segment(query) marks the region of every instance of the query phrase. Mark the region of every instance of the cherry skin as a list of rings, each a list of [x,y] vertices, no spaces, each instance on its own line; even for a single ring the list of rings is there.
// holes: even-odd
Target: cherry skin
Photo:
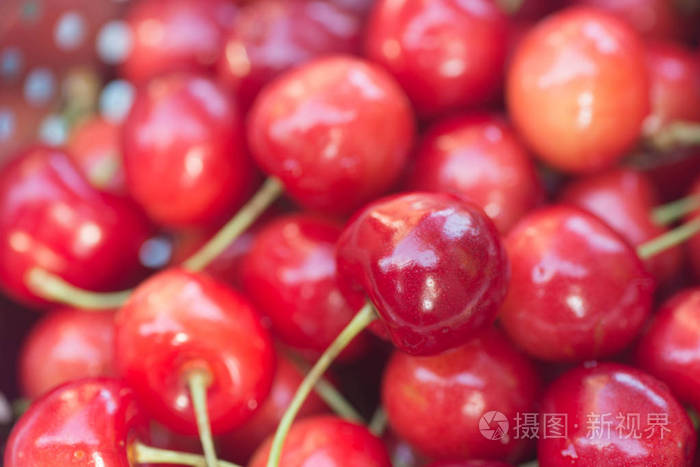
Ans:
[[[305,214],[292,214],[277,219],[265,226],[257,236],[243,266],[243,281],[246,292],[261,312],[270,318],[274,332],[285,344],[304,351],[317,358],[332,342],[353,317],[355,312],[346,302],[340,290],[336,274],[335,247],[342,230],[341,223],[315,215]],[[367,347],[367,336],[360,335],[344,350],[343,355],[346,359],[352,359],[362,354]]]
[[[213,434],[218,434],[234,429],[249,419],[268,394],[274,373],[274,351],[267,332],[260,323],[260,318],[245,298],[225,285],[203,274],[192,273],[179,269],[168,269],[154,276],[138,287],[116,317],[116,357],[118,370],[136,393],[144,408],[156,420],[175,432],[190,435],[198,434],[187,382],[189,371],[205,371],[211,376],[206,399]]]
[[[580,179],[567,186],[561,196],[561,201],[575,205],[597,216],[624,237],[632,246],[636,247],[665,233],[668,229],[654,223],[651,214],[652,208],[659,204],[655,188],[651,180],[642,173],[631,169],[617,169]],[[644,261],[647,270],[652,273],[659,283],[667,283],[676,276],[682,264],[682,248],[678,246],[666,250]]]
[[[644,132],[651,135],[673,121],[700,122],[700,59],[694,55],[692,51],[679,44],[668,42],[654,42],[647,45],[647,62],[651,88],[651,111],[644,124]]]
[[[465,3],[455,0],[378,0],[369,20],[366,43],[366,53],[369,58],[387,68],[403,86],[421,116],[433,116],[447,111],[485,103],[494,98],[500,90],[507,50],[508,36],[508,23],[505,15],[492,0],[478,0]]]
[[[98,189],[119,195],[126,195],[127,191],[125,183],[125,177],[122,162],[120,143],[120,126],[101,117],[94,117],[78,125],[71,133],[67,148],[70,157],[79,168],[86,179]]]
[[[636,32],[619,20],[597,10],[585,8],[570,8],[551,15],[533,28],[520,43],[515,53],[508,73],[506,99],[513,123],[525,140],[542,160],[561,170],[571,172],[584,172],[598,170],[614,164],[639,138],[643,121],[649,111],[649,96],[644,47]]]
[[[698,358],[700,346],[700,287],[683,290],[666,302],[655,315],[651,324],[640,341],[637,351],[637,359],[639,366],[666,383],[682,402],[691,404],[696,409],[700,408],[700,358]]]
[[[613,355],[624,348],[634,339],[651,310],[654,287],[654,281],[632,247],[617,233],[593,215],[570,206],[556,205],[535,211],[523,219],[508,235],[505,242],[511,264],[512,277],[507,297],[500,313],[500,321],[512,340],[532,356],[553,362],[573,362]]]
[[[107,378],[91,378],[68,383],[58,387],[35,402],[16,424],[6,445],[4,467],[63,467],[67,466],[86,467],[98,465],[106,467],[128,467],[133,465],[128,457],[128,447],[137,435],[141,440],[147,433],[147,422],[137,404],[133,391],[119,380]]]
[[[206,77],[194,75],[175,74],[156,78],[138,89],[132,108],[124,123],[122,137],[124,163],[129,191],[153,219],[164,224],[176,226],[200,226],[215,222],[231,214],[247,196],[255,176],[245,146],[239,113],[232,98],[218,85]]]
[[[508,123],[499,117],[487,114],[475,114],[446,119],[429,129],[417,150],[415,166],[408,185],[410,189],[453,193],[469,199],[479,205],[495,223],[501,233],[505,233],[527,212],[540,203],[543,197],[543,190],[532,161]]]
[[[320,2],[312,0],[258,0],[244,6],[236,20],[223,48],[218,66],[219,78],[233,89],[243,108],[248,108],[262,87],[283,71],[325,54],[334,53],[353,53],[359,50],[362,25],[361,17],[330,2]]]
[[[55,310],[42,317],[33,328],[24,341],[20,357],[20,380],[24,396],[33,399],[66,382],[89,377],[117,376],[114,357],[114,312],[92,312],[71,308]]]
[[[414,125],[410,105],[402,91],[390,76],[377,66],[365,61],[347,56],[332,56],[313,61],[282,75],[263,90],[252,109],[248,121],[248,138],[254,157],[263,170],[281,180],[288,194],[305,207],[328,211],[348,213],[385,192],[399,179],[412,144]]]
[[[358,308],[369,298],[375,307],[393,344],[406,353],[417,355],[435,354],[462,344],[493,321],[506,293],[509,275],[508,261],[496,227],[481,209],[469,202],[448,194],[415,192],[388,197],[371,203],[350,221],[338,241],[336,258],[339,277],[349,303]]]
[[[221,457],[237,461],[245,461],[249,460],[256,448],[262,444],[268,436],[274,434],[275,430],[302,380],[303,376],[299,369],[285,357],[278,355],[276,372],[270,393],[261,406],[249,420],[241,427],[221,436],[218,443]],[[314,391],[306,400],[299,414],[299,418],[320,414],[328,410],[325,404]]]
[[[0,285],[13,298],[32,305],[41,305],[46,303],[26,286],[27,275],[33,268],[38,267],[57,275],[73,285],[90,290],[104,290],[122,286],[144,272],[138,258],[139,249],[150,233],[151,228],[145,218],[132,204],[121,198],[99,192],[87,183],[64,151],[45,147],[34,147],[25,151],[4,167],[0,175]]]
[[[121,73],[127,80],[139,83],[166,73],[177,71],[206,72],[214,68],[226,34],[231,28],[239,9],[234,2],[223,0],[208,0],[204,2],[196,0],[143,0],[132,4],[126,16],[126,22],[130,32],[131,47],[120,68]]]
[[[468,460],[464,461],[436,461],[430,464],[426,467],[509,467],[512,465],[500,461],[488,460]]]
[[[280,465],[287,467],[302,467],[316,465],[327,467],[360,466],[367,467],[391,467],[391,463],[385,448],[380,440],[370,433],[365,427],[331,416],[319,416],[307,418],[298,422],[293,425],[285,442],[280,461]],[[259,447],[248,467],[266,467],[272,439],[268,439],[263,445]]]
[[[513,427],[519,414],[536,411],[535,404],[540,382],[533,364],[511,345],[503,333],[494,329],[487,329],[464,345],[434,356],[414,357],[397,351],[390,359],[384,374],[382,388],[382,400],[392,429],[420,452],[433,459],[465,459],[478,458],[515,461],[521,459],[532,443],[526,439],[517,439],[507,435],[499,441],[490,440],[480,432],[480,419],[486,413],[493,410],[503,413]]]
[[[566,437],[538,437],[538,462],[542,467],[609,465],[668,465],[683,466],[691,464],[696,445],[695,433],[691,422],[682,406],[676,401],[666,386],[655,378],[637,369],[613,363],[605,363],[579,367],[564,374],[549,388],[542,402],[541,414],[558,414],[566,417]],[[655,418],[662,421],[655,426]]]

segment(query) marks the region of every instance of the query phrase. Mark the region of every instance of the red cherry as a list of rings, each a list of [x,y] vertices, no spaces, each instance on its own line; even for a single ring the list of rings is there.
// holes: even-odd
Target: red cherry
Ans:
[[[331,53],[352,53],[358,51],[362,24],[360,16],[327,1],[323,2],[312,0],[258,0],[245,6],[237,17],[223,48],[218,68],[220,79],[234,90],[243,108],[248,108],[261,88],[281,72],[321,55]]]
[[[636,142],[640,135],[641,125],[649,110],[649,95],[643,44],[634,31],[624,23],[600,11],[584,8],[570,8],[550,16],[535,26],[521,42],[513,58],[507,80],[507,102],[513,122],[526,141],[543,160],[558,169],[573,172],[593,171],[612,165]]]
[[[514,427],[517,417],[523,413],[536,412],[535,403],[540,382],[534,366],[512,346],[500,331],[488,329],[462,346],[434,356],[416,357],[397,352],[392,356],[385,370],[382,389],[382,399],[391,427],[404,439],[428,457],[435,459],[465,459],[478,458],[519,460],[528,449],[531,442],[526,439],[517,439],[507,434],[497,441],[484,436],[480,430],[480,418],[489,411],[500,411]]]
[[[153,276],[137,288],[116,317],[116,357],[119,370],[153,418],[174,431],[185,434],[197,434],[197,428],[188,389],[188,372],[205,371],[210,377],[207,398],[208,411],[213,434],[221,433],[239,426],[249,419],[268,394],[274,373],[274,353],[268,334],[260,324],[258,315],[243,297],[223,284],[206,276],[179,269],[170,269]]]
[[[669,385],[675,394],[683,402],[692,404],[696,408],[700,408],[700,337],[700,288],[695,287],[679,293],[665,303],[655,315],[650,326],[641,340],[638,349],[638,361],[640,366]]]
[[[366,45],[367,55],[374,61],[383,65],[394,75],[404,88],[416,107],[419,114],[429,116],[460,108],[482,104],[496,97],[500,88],[507,51],[508,34],[507,19],[496,3],[490,0],[473,0],[467,3],[455,0],[378,0],[369,21]]]
[[[128,187],[134,197],[156,221],[171,225],[200,225],[214,222],[230,214],[245,198],[255,177],[245,149],[239,115],[233,101],[222,88],[207,78],[201,76],[176,74],[156,78],[139,89],[123,128],[123,154]]]
[[[538,443],[538,460],[540,466],[641,466],[682,466],[691,465],[696,445],[695,433],[690,420],[684,410],[673,397],[664,384],[643,372],[633,368],[611,363],[585,366],[570,371],[554,382],[543,399],[541,410],[543,424],[545,415],[560,417],[566,427],[566,436],[540,436]]]
[[[265,171],[281,180],[289,194],[306,207],[338,212],[349,212],[388,190],[397,180],[401,173],[411,146],[414,129],[413,119],[408,101],[401,90],[391,77],[376,66],[359,59],[343,56],[334,56],[314,61],[284,74],[264,89],[252,109],[249,119],[248,134],[252,152],[258,163]]]
[[[658,42],[647,44],[647,63],[651,88],[651,112],[645,121],[644,127],[645,133],[652,134],[659,130],[665,125],[677,120],[700,122],[700,59],[694,55],[692,51],[679,44]]]
[[[652,208],[659,203],[652,181],[642,173],[629,169],[617,169],[578,180],[569,185],[562,193],[561,200],[575,205],[597,216],[624,237],[632,246],[637,247],[646,242],[665,233],[667,229],[653,222],[651,214]],[[653,274],[659,283],[668,283],[679,271],[682,264],[682,248],[678,246],[669,249],[644,261],[647,270]]]
[[[322,465],[326,467],[360,466],[365,467],[392,467],[386,450],[380,440],[373,435],[363,426],[357,425],[332,416],[320,416],[302,420],[293,425],[283,449],[280,464],[285,467],[298,467]],[[257,451],[248,467],[266,467],[272,439],[268,439]]]
[[[121,67],[121,74],[130,81],[141,82],[165,73],[176,71],[205,72],[213,69],[224,42],[225,34],[230,31],[239,8],[233,2],[226,0],[144,0],[133,3],[125,18],[130,32],[131,48]]]
[[[577,361],[613,355],[624,348],[634,339],[651,310],[654,287],[654,282],[633,248],[618,234],[596,217],[572,207],[564,206],[552,206],[534,212],[523,219],[508,235],[505,242],[511,264],[512,277],[507,297],[500,313],[501,323],[513,341],[531,355],[548,361]]]
[[[16,424],[6,445],[4,467],[50,467],[81,466],[128,467],[132,465],[128,457],[128,447],[137,435],[141,439],[147,432],[147,424],[135,400],[134,393],[122,381],[106,378],[96,378],[71,382],[57,388],[36,401]]]
[[[124,285],[142,270],[138,258],[139,249],[150,233],[150,228],[143,216],[129,203],[123,199],[97,191],[83,178],[68,156],[60,150],[35,146],[21,154],[0,172],[0,277],[0,282],[5,291],[16,299],[33,305],[45,303],[26,286],[27,274],[36,266],[59,276],[71,284],[90,290],[103,290]]]
[[[464,461],[436,461],[428,465],[427,467],[509,467],[512,465],[500,461],[486,460],[468,460]]]
[[[509,276],[508,262],[495,225],[476,205],[447,194],[410,193],[385,198],[370,204],[352,219],[338,241],[337,250],[338,275],[351,303],[358,308],[368,297],[376,308],[394,344],[403,351],[412,354],[434,354],[462,344],[473,335],[491,323],[505,295]]]
[[[77,309],[61,309],[50,313],[41,318],[25,339],[20,358],[20,379],[24,396],[33,399],[61,384],[66,382],[89,377],[116,376],[113,348],[114,344],[114,312],[90,312]]]
[[[355,315],[355,311],[345,302],[336,278],[335,247],[342,230],[342,224],[322,217],[306,214],[293,214],[278,219],[265,226],[256,238],[243,266],[243,281],[246,290],[258,309],[270,318],[275,332],[285,344],[309,352],[317,357],[326,349]],[[345,359],[359,356],[367,347],[367,337],[358,336],[343,352]]]
[[[444,120],[430,129],[418,148],[415,166],[409,185],[411,189],[454,193],[471,200],[480,206],[493,221],[502,233],[507,231],[527,212],[543,199],[543,189],[535,171],[534,165],[509,125],[499,117],[486,114],[476,114]]]
[[[67,144],[69,155],[87,180],[96,188],[119,195],[126,195],[125,177],[122,162],[120,143],[120,126],[100,117],[94,117],[78,125],[73,131]]]
[[[220,437],[218,444],[223,458],[241,461],[246,461],[250,458],[257,447],[261,445],[266,438],[274,433],[295,392],[303,379],[303,375],[298,368],[285,357],[280,356],[277,360],[277,366],[270,394],[253,416],[242,426],[235,430]],[[300,418],[321,413],[327,410],[327,407],[315,392],[309,395],[299,413]]]
[[[39,127],[41,123],[56,106],[53,98],[46,102],[33,103],[25,99],[21,90],[14,86],[6,86],[0,85],[0,167],[4,166],[14,156],[22,149],[33,143],[37,137]]]

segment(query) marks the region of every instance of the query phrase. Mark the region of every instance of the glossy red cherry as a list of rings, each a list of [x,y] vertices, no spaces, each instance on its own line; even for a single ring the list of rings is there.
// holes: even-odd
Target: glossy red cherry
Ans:
[[[380,440],[373,435],[363,426],[357,425],[332,416],[320,416],[305,419],[298,422],[293,425],[285,442],[280,463],[283,467],[299,467],[321,465],[328,467],[358,466],[369,467],[392,467],[386,450]],[[271,443],[271,438],[256,451],[248,467],[266,467]]]
[[[507,232],[525,213],[541,202],[544,193],[532,161],[510,126],[502,118],[487,114],[475,114],[447,119],[437,124],[428,131],[418,148],[414,170],[408,185],[410,189],[453,193],[471,200],[481,207],[503,233]]]
[[[359,49],[362,24],[361,17],[328,1],[304,0],[258,0],[244,6],[235,21],[223,48],[218,67],[221,81],[231,86],[243,107],[247,109],[261,88],[281,72],[322,55],[332,53],[353,53]]]
[[[512,277],[507,297],[500,312],[500,321],[512,340],[532,356],[549,361],[579,361],[612,355],[624,348],[634,339],[651,310],[654,287],[654,281],[633,249],[625,240],[602,221],[592,215],[573,207],[558,205],[538,210],[525,217],[508,235],[505,242],[511,265]]]
[[[683,402],[692,404],[696,408],[700,408],[700,338],[700,288],[697,287],[680,292],[665,303],[655,315],[651,324],[639,343],[637,359],[640,366],[669,385],[676,396]]]
[[[274,380],[269,395],[252,417],[242,426],[219,438],[218,446],[222,458],[243,462],[248,460],[257,448],[269,436],[273,434],[298,387],[302,383],[303,376],[299,369],[285,357],[279,355]],[[305,401],[299,414],[299,418],[315,415],[327,411],[327,406],[314,391]]]
[[[679,44],[668,42],[655,42],[647,45],[647,62],[651,88],[651,112],[644,123],[644,131],[651,135],[673,121],[700,122],[700,59],[689,49]]]
[[[176,71],[205,72],[213,69],[224,41],[226,33],[230,31],[239,8],[229,0],[143,0],[132,4],[125,18],[130,32],[130,49],[120,69],[123,76],[130,81],[141,82],[165,73]]]
[[[125,177],[122,162],[120,142],[120,126],[101,117],[94,117],[82,123],[73,130],[67,143],[67,149],[71,158],[81,171],[85,178],[96,188],[119,195],[125,195],[127,191],[125,184]]]
[[[337,264],[339,277],[351,304],[357,308],[368,298],[372,301],[394,345],[410,354],[434,354],[462,344],[492,322],[505,295],[509,276],[507,257],[495,226],[482,210],[472,203],[447,194],[427,193],[409,193],[385,198],[370,204],[354,217],[337,242]]]
[[[249,419],[268,394],[274,373],[274,352],[269,336],[260,323],[258,316],[246,299],[225,285],[205,275],[178,269],[169,269],[154,276],[138,287],[116,317],[116,355],[118,370],[135,391],[144,408],[157,421],[176,432],[194,435],[197,429],[187,383],[188,373],[192,371],[204,371],[211,377],[206,399],[213,434],[218,434],[239,426]]]
[[[132,204],[121,198],[96,191],[81,175],[68,156],[62,150],[34,146],[18,156],[0,172],[0,284],[7,293],[16,299],[34,305],[46,303],[27,288],[26,282],[29,271],[38,267],[57,275],[73,285],[90,290],[106,290],[123,286],[143,271],[138,258],[139,249],[150,233],[150,227],[145,219]]]
[[[54,311],[41,318],[25,339],[20,358],[20,379],[24,396],[33,399],[61,384],[66,382],[89,377],[116,376],[114,356],[114,312],[92,312],[69,308]]]
[[[494,98],[500,89],[507,51],[508,33],[507,21],[504,12],[491,0],[475,0],[468,2],[453,0],[379,0],[374,8],[369,21],[366,43],[366,53],[372,60],[385,66],[402,85],[413,102],[419,114],[429,116],[460,108],[482,104]]]
[[[543,467],[571,466],[634,465],[673,465],[682,466],[691,465],[696,445],[695,433],[691,422],[682,406],[676,401],[665,385],[651,376],[634,368],[612,363],[605,363],[579,367],[565,374],[552,384],[542,402],[541,413],[541,427],[545,416],[558,417],[566,428],[563,436],[538,437],[538,462]]]
[[[257,236],[243,266],[243,282],[246,291],[259,310],[270,318],[274,332],[286,344],[318,356],[327,348],[356,313],[346,302],[340,290],[336,275],[335,254],[336,243],[342,231],[342,223],[308,214],[292,214],[278,219],[265,226]],[[358,357],[367,348],[367,336],[360,335],[344,350],[343,357],[348,358]]]
[[[540,382],[533,365],[510,344],[503,333],[489,328],[462,346],[434,356],[416,358],[397,351],[392,357],[385,370],[382,388],[382,398],[392,430],[431,459],[465,459],[479,458],[517,461],[525,454],[532,441],[523,438],[517,439],[512,432],[497,440],[486,438],[480,430],[480,420],[488,411],[497,411],[505,415],[511,426],[515,426],[517,417],[529,412],[536,412],[535,404]]]
[[[123,126],[123,155],[128,187],[132,195],[145,209],[151,217],[161,223],[171,225],[205,225],[230,215],[247,196],[255,178],[253,169],[246,152],[240,117],[232,98],[218,85],[206,77],[193,75],[175,74],[154,79],[139,89],[130,112]]]
[[[96,378],[71,382],[57,388],[36,401],[16,424],[7,443],[4,460],[4,467],[63,467],[67,466],[86,467],[100,466],[109,467],[128,467],[132,465],[128,457],[128,444],[137,437],[142,438],[147,432],[146,421],[137,405],[133,391],[121,381],[107,378]]]
[[[572,172],[594,171],[614,164],[640,137],[641,125],[649,110],[649,96],[644,47],[636,32],[621,21],[597,10],[585,8],[570,8],[554,14],[537,24],[520,43],[512,60],[507,79],[507,103],[513,122],[525,140],[542,160],[561,170]]]
[[[655,223],[651,215],[652,208],[659,204],[655,188],[651,180],[642,173],[631,169],[617,169],[580,179],[567,186],[560,197],[563,202],[570,203],[588,211],[601,219],[626,239],[632,246],[637,247],[650,240],[665,233],[668,229]],[[682,248],[678,246],[667,250],[644,261],[647,270],[652,273],[659,283],[666,283],[678,273],[682,263]]]
[[[360,59],[343,56],[335,56],[316,60],[284,74],[264,89],[249,114],[248,137],[254,157],[263,170],[281,180],[290,195],[306,207],[337,212],[349,212],[385,192],[396,182],[402,171],[412,144],[414,125],[409,103],[401,90],[391,77],[378,67]]]

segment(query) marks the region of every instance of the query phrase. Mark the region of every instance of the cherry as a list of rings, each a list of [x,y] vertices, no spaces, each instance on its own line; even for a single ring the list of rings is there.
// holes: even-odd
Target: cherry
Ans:
[[[81,171],[85,178],[95,187],[101,190],[120,195],[125,195],[127,191],[125,184],[125,177],[122,164],[120,141],[120,126],[101,117],[94,117],[83,122],[73,130],[67,143],[68,154]]]
[[[151,217],[161,223],[175,226],[202,225],[215,222],[228,215],[245,199],[255,178],[251,164],[245,150],[239,113],[231,97],[218,85],[206,77],[186,74],[175,74],[156,78],[138,89],[132,108],[124,123],[122,139],[125,170],[130,193],[145,209]]]
[[[426,467],[510,467],[511,464],[508,464],[500,461],[486,460],[467,460],[465,461],[436,461],[430,464]]]
[[[401,90],[391,77],[378,67],[365,61],[347,56],[333,56],[316,60],[283,74],[263,90],[250,112],[248,123],[248,137],[253,155],[263,170],[280,179],[288,193],[305,207],[337,212],[349,212],[388,190],[397,180],[404,166],[412,141],[414,126],[409,103]]]
[[[323,2],[312,0],[258,0],[244,6],[237,17],[223,47],[218,67],[220,79],[234,90],[243,108],[248,108],[262,87],[283,71],[324,54],[333,53],[353,53],[359,49],[362,22],[359,15],[327,1]]]
[[[507,19],[496,3],[490,0],[476,0],[468,2],[453,0],[378,0],[369,20],[366,45],[366,53],[372,60],[385,66],[402,85],[413,102],[419,114],[423,116],[433,116],[447,111],[485,103],[495,98],[500,88],[507,51],[508,34]]]
[[[586,8],[568,8],[552,15],[533,27],[519,45],[514,56],[508,73],[506,98],[511,118],[525,140],[542,160],[563,171],[574,172],[594,171],[614,164],[638,139],[643,121],[649,111],[649,95],[643,44],[635,31],[619,20],[597,10]]]
[[[382,398],[392,430],[428,457],[435,459],[462,459],[483,458],[515,461],[522,458],[530,446],[529,440],[508,435],[498,441],[487,438],[480,431],[480,418],[492,409],[506,415],[512,427],[522,413],[535,412],[535,403],[540,383],[534,366],[510,344],[502,332],[490,328],[460,347],[430,357],[414,357],[397,351],[390,359],[383,376]]]
[[[697,350],[700,346],[700,288],[697,287],[680,292],[665,303],[655,315],[651,324],[640,341],[637,354],[639,366],[668,384],[676,396],[683,402],[690,403],[696,408],[700,408],[700,359]]]
[[[511,264],[512,277],[507,297],[500,313],[500,321],[512,340],[532,356],[549,361],[577,361],[613,355],[624,348],[634,339],[651,310],[654,287],[654,282],[635,251],[621,236],[596,217],[572,207],[556,205],[535,211],[523,219],[508,235],[505,242]]]
[[[644,123],[644,129],[646,134],[653,137],[654,133],[676,120],[700,122],[700,60],[691,51],[682,45],[668,42],[659,42],[647,44],[647,63],[651,87],[651,111]]]
[[[133,391],[121,381],[107,378],[93,378],[68,383],[53,390],[34,403],[16,424],[6,445],[4,467],[44,467],[83,466],[126,467],[131,466],[127,448],[136,436],[143,438],[147,433],[147,424],[136,402]]]
[[[665,385],[651,376],[634,368],[612,363],[585,365],[568,372],[555,381],[544,396],[541,409],[541,423],[545,422],[544,417],[548,414],[559,417],[566,429],[562,436],[540,436],[538,443],[538,459],[541,466],[640,465],[691,465],[696,445],[695,433],[690,420],[684,410],[671,394]]]
[[[243,283],[247,292],[260,311],[270,318],[274,332],[286,344],[316,356],[320,355],[351,320],[356,312],[345,302],[336,277],[335,247],[342,230],[342,224],[332,220],[309,214],[292,214],[276,219],[261,229],[243,263]],[[350,359],[359,356],[367,347],[367,338],[360,335],[344,351],[343,356]]]
[[[576,181],[567,186],[561,196],[561,201],[573,204],[596,215],[626,239],[632,246],[636,247],[666,232],[666,228],[654,222],[651,215],[652,207],[658,204],[656,192],[651,180],[642,173],[629,169],[616,169],[601,174],[589,176]],[[682,248],[678,246],[644,260],[647,270],[652,273],[659,283],[668,283],[680,270],[682,263]]]
[[[16,157],[0,174],[0,283],[2,288],[14,298],[28,304],[37,305],[45,303],[27,285],[27,281],[34,283],[32,272],[39,268],[54,274],[73,285],[95,290],[124,285],[142,271],[138,258],[139,248],[150,232],[150,227],[142,215],[128,202],[123,199],[95,190],[81,175],[68,156],[60,150],[43,147],[32,147]]]
[[[316,465],[327,467],[358,466],[369,467],[392,467],[386,450],[381,441],[369,432],[365,427],[330,416],[319,416],[304,419],[293,425],[283,451],[280,464],[286,467],[300,467]],[[267,465],[270,448],[272,440],[268,439],[257,451],[248,467],[263,467]]]
[[[144,0],[132,3],[125,18],[130,32],[130,49],[121,66],[121,74],[130,81],[142,82],[163,74],[176,71],[205,72],[213,69],[224,41],[226,33],[230,31],[239,8],[233,2],[225,0]]]
[[[4,166],[10,159],[36,140],[38,131],[37,130],[41,123],[53,109],[55,104],[52,99],[47,102],[35,102],[25,99],[22,89],[18,89],[14,86],[0,86],[0,167]]]
[[[25,339],[20,357],[20,379],[24,396],[33,399],[65,382],[91,377],[116,376],[116,372],[113,349],[114,343],[114,316],[113,312],[96,313],[67,308],[54,311],[42,317]]]
[[[408,354],[430,355],[460,345],[492,322],[505,295],[509,276],[507,258],[495,226],[479,207],[469,202],[447,194],[427,193],[407,193],[375,201],[358,213],[346,227],[337,244],[338,273],[350,304],[358,306],[368,297],[376,308],[394,345]]]
[[[447,119],[430,128],[417,149],[415,167],[408,185],[411,189],[454,193],[471,200],[480,206],[493,221],[502,233],[506,232],[527,212],[542,201],[543,189],[535,171],[534,165],[509,124],[499,117],[487,114],[473,114]]]
[[[303,375],[297,367],[284,356],[278,355],[276,370],[270,393],[260,407],[244,425],[232,431],[221,436],[218,443],[222,457],[240,461],[247,461],[252,455],[255,449],[262,444],[268,436],[272,435],[292,399],[297,388],[303,380]],[[305,417],[318,414],[327,411],[327,407],[316,393],[311,393],[300,410],[299,417]]]

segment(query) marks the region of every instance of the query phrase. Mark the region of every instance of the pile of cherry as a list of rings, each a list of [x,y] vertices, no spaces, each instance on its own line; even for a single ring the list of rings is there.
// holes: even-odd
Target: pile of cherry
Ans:
[[[693,1],[637,0],[135,0],[115,8],[108,32],[62,13],[57,43],[46,47],[16,24],[41,14],[41,2],[9,2],[22,8],[0,46],[0,69],[25,80],[20,64],[57,47],[75,52],[49,64],[60,76],[70,66],[98,60],[85,37],[97,36],[111,63],[92,64],[93,76],[118,78],[134,89],[119,119],[62,102],[69,138],[61,144],[27,143],[0,166],[0,288],[10,300],[1,311],[6,337],[13,332],[10,323],[37,320],[22,340],[17,366],[23,399],[14,403],[15,419],[4,449],[4,467],[180,465],[278,467],[495,467],[527,463],[545,466],[694,466],[700,393],[700,55],[700,7]]]

